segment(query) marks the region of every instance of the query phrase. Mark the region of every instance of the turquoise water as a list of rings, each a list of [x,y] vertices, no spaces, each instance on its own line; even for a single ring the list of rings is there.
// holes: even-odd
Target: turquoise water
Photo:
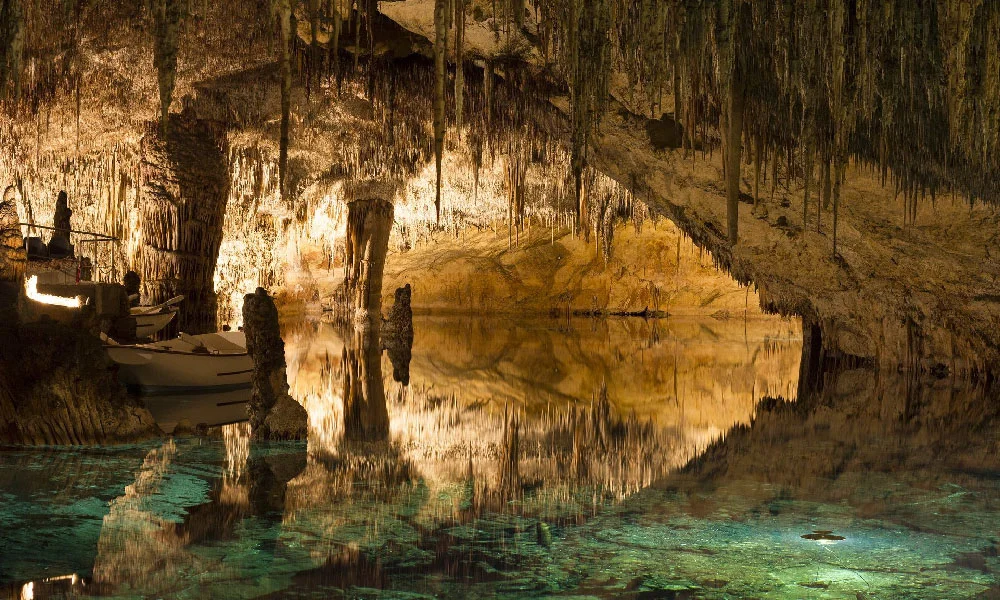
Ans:
[[[7,449],[0,454],[0,597],[98,596],[195,598],[326,597],[935,598],[992,598],[1000,596],[1000,401],[976,386],[949,381],[917,381],[859,370],[827,375],[823,390],[794,402],[766,398],[757,390],[796,389],[798,341],[787,329],[711,323],[658,326],[643,322],[522,324],[505,334],[471,320],[419,320],[407,387],[396,381],[388,358],[352,355],[352,341],[329,326],[303,326],[286,335],[292,392],[310,411],[312,434],[309,443],[250,443],[246,425],[229,425],[210,438],[182,437],[127,447]],[[346,384],[362,390],[361,409],[344,408]]]

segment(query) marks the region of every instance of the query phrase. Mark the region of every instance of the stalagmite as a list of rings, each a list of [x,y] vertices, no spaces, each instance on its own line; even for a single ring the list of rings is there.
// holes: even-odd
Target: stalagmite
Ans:
[[[308,417],[301,405],[289,396],[284,349],[284,343],[281,338],[277,309],[271,296],[261,287],[253,293],[245,296],[243,308],[243,320],[248,352],[253,361],[252,388],[248,411],[253,435],[258,439],[303,439],[306,435]]]
[[[409,384],[409,366],[411,358],[414,335],[413,327],[411,302],[412,292],[410,284],[396,289],[394,297],[394,303],[382,325],[381,332],[381,345],[386,349],[393,367],[393,379],[405,385]]]
[[[15,187],[9,186],[5,192],[0,207],[0,282],[10,282],[19,287],[24,277],[27,259],[18,222],[18,215],[16,207]]]

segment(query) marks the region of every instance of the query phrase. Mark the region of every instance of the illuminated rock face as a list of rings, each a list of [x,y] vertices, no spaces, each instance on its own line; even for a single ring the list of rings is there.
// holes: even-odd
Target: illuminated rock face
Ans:
[[[381,321],[382,281],[389,239],[393,221],[393,203],[380,199],[366,200],[356,200],[348,204],[347,231],[345,242],[345,263],[346,269],[344,285],[349,317],[358,324],[370,320]]]
[[[604,255],[621,233],[609,224],[631,196],[653,216],[666,217],[739,283],[756,285],[765,309],[804,316],[819,327],[828,350],[903,367],[940,367],[963,371],[1000,363],[997,328],[1000,265],[991,249],[997,242],[989,208],[950,205],[952,198],[916,206],[921,177],[936,172],[938,152],[900,154],[900,148],[948,139],[950,150],[968,158],[996,156],[987,147],[996,129],[965,118],[965,68],[978,77],[983,56],[962,60],[964,44],[978,43],[978,28],[926,66],[943,77],[917,77],[921,85],[878,79],[894,103],[932,89],[946,110],[890,108],[913,128],[895,127],[856,152],[865,165],[874,154],[884,171],[876,178],[845,158],[845,131],[825,146],[799,120],[829,114],[781,104],[804,72],[748,80],[747,136],[764,142],[743,142],[756,171],[740,180],[739,244],[731,245],[719,139],[724,124],[710,107],[725,100],[717,73],[705,72],[702,90],[684,69],[703,69],[699,54],[731,64],[718,40],[671,49],[641,42],[671,3],[650,8],[659,17],[633,16],[634,2],[613,18],[633,18],[634,26],[613,32],[642,54],[610,63],[604,50],[579,57],[580,78],[607,87],[612,96],[599,127],[592,127],[560,86],[531,78],[535,59],[563,61],[570,55],[547,45],[563,23],[544,10],[525,21],[535,40],[472,7],[462,34],[465,57],[483,57],[488,72],[467,62],[445,104],[461,97],[452,125],[446,118],[438,221],[431,89],[439,82],[431,62],[410,56],[429,49],[436,37],[431,4],[410,0],[374,6],[371,27],[339,29],[348,15],[318,17],[301,2],[292,5],[299,27],[291,91],[277,72],[274,23],[260,3],[191,6],[177,28],[146,25],[137,5],[82,5],[78,36],[45,35],[77,29],[70,14],[10,21],[12,73],[4,84],[6,92],[28,81],[44,82],[26,92],[39,109],[11,115],[0,158],[0,183],[17,182],[26,192],[17,205],[21,219],[49,214],[55,191],[66,185],[78,222],[122,237],[127,266],[139,272],[154,297],[167,287],[186,288],[199,306],[211,306],[213,278],[228,297],[219,311],[238,321],[239,299],[259,285],[294,295],[323,277],[306,256],[295,255],[319,204],[345,205],[356,198],[359,180],[386,187],[410,248],[451,235],[491,231],[513,247],[536,239],[545,227],[593,241],[592,256]],[[173,108],[224,126],[226,151],[220,155],[204,142],[183,143],[200,161],[175,160],[140,138],[161,113],[160,82],[175,87]],[[212,268],[217,193],[169,194],[180,204],[138,201],[159,194],[139,176],[149,170],[194,178],[224,195],[218,173],[229,172],[228,185],[246,200],[227,214],[226,249],[218,271]],[[885,54],[866,57],[863,66],[892,65],[869,73],[920,73],[920,63],[907,61],[895,46],[907,38],[887,34],[885,15],[870,11],[840,24],[873,33]],[[591,141],[581,183],[597,174],[629,193],[604,194],[600,184],[576,195],[581,133]],[[30,79],[21,56],[83,57],[71,65],[72,77],[55,76],[56,60],[35,60],[48,75]],[[939,44],[981,20],[944,7]],[[336,269],[342,224],[312,248]],[[849,123],[869,125],[874,104],[845,102]],[[795,36],[796,43],[827,43],[839,54],[854,37]],[[983,196],[992,195],[989,168],[969,174],[959,162],[959,184],[981,179]],[[937,9],[914,9],[902,2],[902,32]],[[193,331],[212,325],[207,313],[180,315],[181,326]],[[574,310],[601,308],[603,292],[587,289]],[[895,168],[904,202],[900,205],[881,179]],[[832,53],[829,60],[786,64],[824,71],[842,63]],[[751,22],[786,26],[770,6]],[[814,27],[827,13],[804,11],[793,17]],[[377,57],[368,69],[348,69],[345,60],[364,67],[369,42]],[[840,97],[811,87],[802,93],[814,101]],[[682,129],[659,130],[672,107]],[[836,252],[832,237],[834,197],[840,201]],[[658,293],[643,291],[643,301],[617,304],[642,310]],[[449,190],[448,179],[458,170],[471,175]],[[283,191],[277,177],[282,154],[287,155]],[[192,205],[204,206],[208,213],[192,219]],[[640,294],[632,276],[622,288]],[[773,69],[777,63],[764,59],[754,68]],[[256,253],[250,266],[233,257]],[[681,65],[668,80],[663,65]],[[414,306],[424,302],[416,280]],[[522,300],[543,286],[529,284]],[[448,286],[463,292],[467,279]],[[642,73],[646,59],[658,68]],[[447,293],[429,299],[444,305]],[[938,122],[947,111],[953,124]],[[150,179],[169,183],[170,174]]]
[[[4,195],[3,200],[0,204],[0,281],[13,283],[19,285],[24,276],[27,257],[23,245],[16,206],[12,187]]]

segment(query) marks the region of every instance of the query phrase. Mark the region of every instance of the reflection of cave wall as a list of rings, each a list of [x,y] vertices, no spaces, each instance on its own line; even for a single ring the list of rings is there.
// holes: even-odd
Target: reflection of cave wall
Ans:
[[[857,480],[873,480],[884,475],[922,487],[941,478],[943,473],[948,484],[974,489],[991,483],[982,475],[1000,472],[1000,438],[996,434],[1000,413],[994,390],[960,381],[944,380],[929,381],[898,374],[857,369],[826,374],[822,390],[791,404],[766,398],[757,409],[753,423],[737,425],[690,464],[675,483],[687,481],[710,488],[730,482],[749,480],[784,490],[789,498],[825,501],[853,500],[867,490]],[[883,498],[865,510],[892,511],[891,503]]]
[[[178,329],[193,333],[215,330],[216,300],[213,285],[215,267],[222,236],[222,229],[229,183],[221,133],[211,124],[179,116],[171,118],[165,138],[151,125],[143,139],[142,187],[140,227],[142,243],[136,266],[143,282],[142,295],[145,303],[157,303],[179,294],[186,296],[178,320]]]

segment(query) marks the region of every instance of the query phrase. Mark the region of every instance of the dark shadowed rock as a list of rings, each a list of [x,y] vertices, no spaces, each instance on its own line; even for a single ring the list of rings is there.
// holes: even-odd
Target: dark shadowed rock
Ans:
[[[50,322],[0,327],[0,389],[0,443],[39,445],[68,445],[102,443],[131,442],[162,435],[153,418],[140,401],[128,395],[118,381],[115,366],[104,351],[99,340],[82,329]]]
[[[297,439],[304,438],[308,421],[306,412],[288,393],[284,347],[280,334],[277,309],[273,300],[263,288],[258,288],[255,292],[245,296],[243,311],[244,326],[248,352],[254,363],[251,398],[248,406],[249,418],[255,437],[259,439]]]

